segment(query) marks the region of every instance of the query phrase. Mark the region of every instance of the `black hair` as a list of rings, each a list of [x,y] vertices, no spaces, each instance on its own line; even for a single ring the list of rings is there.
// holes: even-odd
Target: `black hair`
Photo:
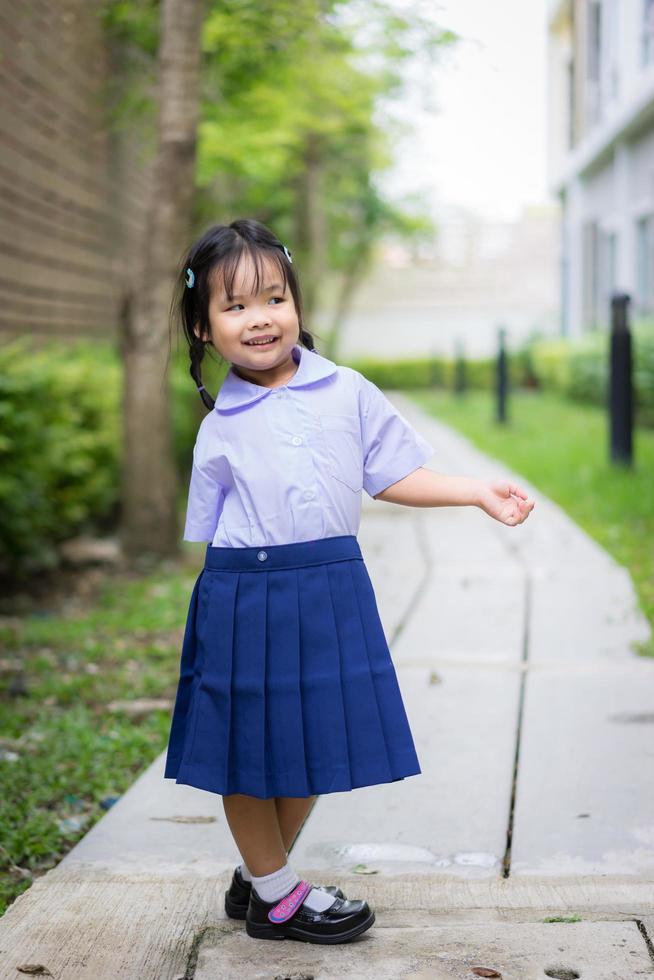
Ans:
[[[294,301],[300,327],[299,344],[311,350],[315,350],[313,336],[304,328],[301,291],[295,270],[284,245],[268,227],[253,219],[238,219],[228,225],[218,224],[211,226],[186,252],[181,262],[171,305],[171,316],[182,328],[189,347],[190,373],[207,408],[213,409],[215,402],[202,384],[201,365],[209,339],[202,339],[210,335],[209,308],[212,279],[217,270],[221,270],[224,287],[228,298],[232,299],[235,274],[241,257],[245,252],[252,258],[255,269],[255,290],[259,289],[263,276],[263,261],[270,258],[276,263],[281,274],[284,288],[288,285]],[[200,331],[199,338],[194,328]]]

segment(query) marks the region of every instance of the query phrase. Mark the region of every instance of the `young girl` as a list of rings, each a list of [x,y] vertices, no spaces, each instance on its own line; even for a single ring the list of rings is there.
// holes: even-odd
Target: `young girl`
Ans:
[[[190,372],[209,411],[200,425],[194,450],[184,540],[207,542],[205,561],[192,593],[181,654],[180,674],[164,776],[221,795],[226,818],[242,859],[224,899],[228,916],[245,919],[248,935],[263,939],[291,938],[318,943],[344,943],[368,929],[376,916],[364,900],[348,900],[340,890],[301,880],[287,861],[288,852],[317,795],[404,779],[421,771],[369,575],[358,542],[362,489],[372,497],[412,506],[475,505],[506,525],[521,524],[535,505],[512,483],[440,475],[423,467],[435,449],[414,430],[377,387],[358,372],[319,355],[303,323],[301,297],[290,251],[266,227],[251,219],[211,227],[187,252],[174,303],[190,347]],[[215,402],[202,385],[201,362],[209,344],[231,365]]]

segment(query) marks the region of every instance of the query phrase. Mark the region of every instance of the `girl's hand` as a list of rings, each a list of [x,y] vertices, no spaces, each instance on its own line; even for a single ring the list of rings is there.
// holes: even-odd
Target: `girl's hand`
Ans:
[[[523,523],[532,511],[535,501],[528,498],[526,493],[516,485],[506,481],[480,481],[480,486],[478,506],[490,516],[505,524],[513,526]]]

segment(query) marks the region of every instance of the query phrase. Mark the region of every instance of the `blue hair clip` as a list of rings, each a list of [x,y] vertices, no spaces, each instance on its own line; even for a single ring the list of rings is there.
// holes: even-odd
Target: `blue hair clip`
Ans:
[[[186,270],[187,273],[187,277],[185,281],[188,288],[192,288],[195,282],[195,276],[191,268],[189,266]]]
[[[292,258],[291,253],[287,247],[285,246],[287,245],[282,245],[283,250],[289,262],[292,263]]]

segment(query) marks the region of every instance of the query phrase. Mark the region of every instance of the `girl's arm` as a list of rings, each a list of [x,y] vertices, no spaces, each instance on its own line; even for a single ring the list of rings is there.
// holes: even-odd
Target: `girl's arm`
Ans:
[[[428,507],[466,505],[477,506],[490,516],[505,524],[514,525],[522,523],[533,509],[535,501],[529,499],[526,492],[510,481],[483,480],[462,476],[445,475],[420,467],[379,493],[373,498],[408,506]]]

